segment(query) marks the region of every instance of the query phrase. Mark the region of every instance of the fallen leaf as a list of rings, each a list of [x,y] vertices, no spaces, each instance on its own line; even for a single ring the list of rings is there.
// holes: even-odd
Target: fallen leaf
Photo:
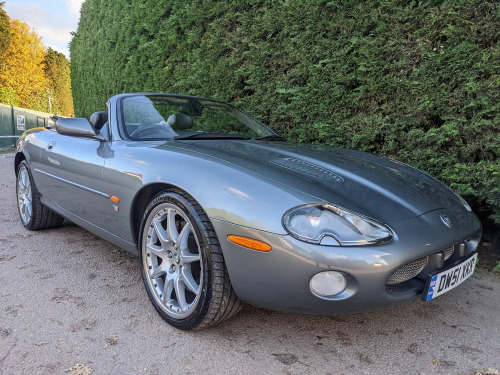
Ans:
[[[118,340],[116,336],[111,336],[106,338],[107,342],[107,346],[115,345],[116,344]]]
[[[499,371],[491,368],[490,368],[486,370],[478,370],[473,373],[473,375],[499,375],[500,373]]]
[[[434,365],[439,366],[440,365],[440,361],[436,359],[435,359],[432,361]]]
[[[83,364],[78,363],[73,366],[65,371],[66,373],[67,371],[68,375],[88,375],[92,373],[93,372],[93,368],[86,366]]]

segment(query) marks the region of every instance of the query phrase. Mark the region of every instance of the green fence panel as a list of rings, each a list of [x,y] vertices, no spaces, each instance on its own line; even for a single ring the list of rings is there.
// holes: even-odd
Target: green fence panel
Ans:
[[[13,121],[12,114],[13,114],[11,106],[4,105],[0,104],[0,136],[6,136],[14,134]],[[11,147],[16,141],[16,139],[10,138],[0,138],[0,148]]]
[[[47,125],[48,121],[52,114],[48,113],[40,112],[18,107],[0,104],[0,136],[20,136],[25,130],[37,127],[43,127]],[[13,147],[18,139],[16,138],[0,138],[0,148]]]

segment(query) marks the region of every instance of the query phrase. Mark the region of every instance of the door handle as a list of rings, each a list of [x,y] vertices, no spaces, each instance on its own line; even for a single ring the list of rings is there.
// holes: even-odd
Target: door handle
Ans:
[[[52,141],[47,145],[47,148],[49,151],[53,149],[55,146],[56,142]]]

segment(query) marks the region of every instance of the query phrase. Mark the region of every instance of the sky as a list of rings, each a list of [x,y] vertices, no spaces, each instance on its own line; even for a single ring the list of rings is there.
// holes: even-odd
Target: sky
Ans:
[[[76,31],[80,14],[81,5],[85,0],[4,0],[5,4],[4,8],[10,18],[19,19],[35,29],[36,33],[41,36],[45,45],[65,54],[69,59],[69,43],[72,37],[70,33]]]

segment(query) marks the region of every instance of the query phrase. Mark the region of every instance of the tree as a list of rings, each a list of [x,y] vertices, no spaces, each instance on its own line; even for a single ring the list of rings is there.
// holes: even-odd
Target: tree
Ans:
[[[10,27],[10,19],[6,13],[3,8],[5,2],[0,2],[0,73],[4,70],[5,55],[10,46],[12,35]],[[0,102],[10,103],[17,104],[15,92],[11,89],[6,88],[0,85]]]
[[[11,42],[12,36],[10,28],[10,21],[9,17],[3,8],[5,2],[0,2],[0,72],[3,66],[5,54],[9,47]]]
[[[46,53],[44,63],[44,68],[45,74],[48,80],[48,86],[49,100],[51,100],[51,108],[49,108],[52,113],[60,114],[66,116],[73,116],[74,114],[70,75],[70,63],[63,54],[56,51],[49,47]]]
[[[16,94],[16,102],[11,102],[6,104],[14,104],[31,109],[38,110],[47,111],[48,107],[48,95],[47,91],[48,84],[48,80],[45,75],[44,66],[45,48],[40,38],[27,24],[17,20],[10,20],[10,27],[13,34],[10,45],[5,54],[4,70],[0,72],[0,87],[9,92]]]
[[[39,36],[27,24],[17,20],[11,20],[3,9],[4,2],[0,2],[0,102],[5,104],[14,105],[36,110],[47,111],[67,116],[73,116],[74,114],[70,75],[70,63],[64,55],[50,48],[46,49]]]

